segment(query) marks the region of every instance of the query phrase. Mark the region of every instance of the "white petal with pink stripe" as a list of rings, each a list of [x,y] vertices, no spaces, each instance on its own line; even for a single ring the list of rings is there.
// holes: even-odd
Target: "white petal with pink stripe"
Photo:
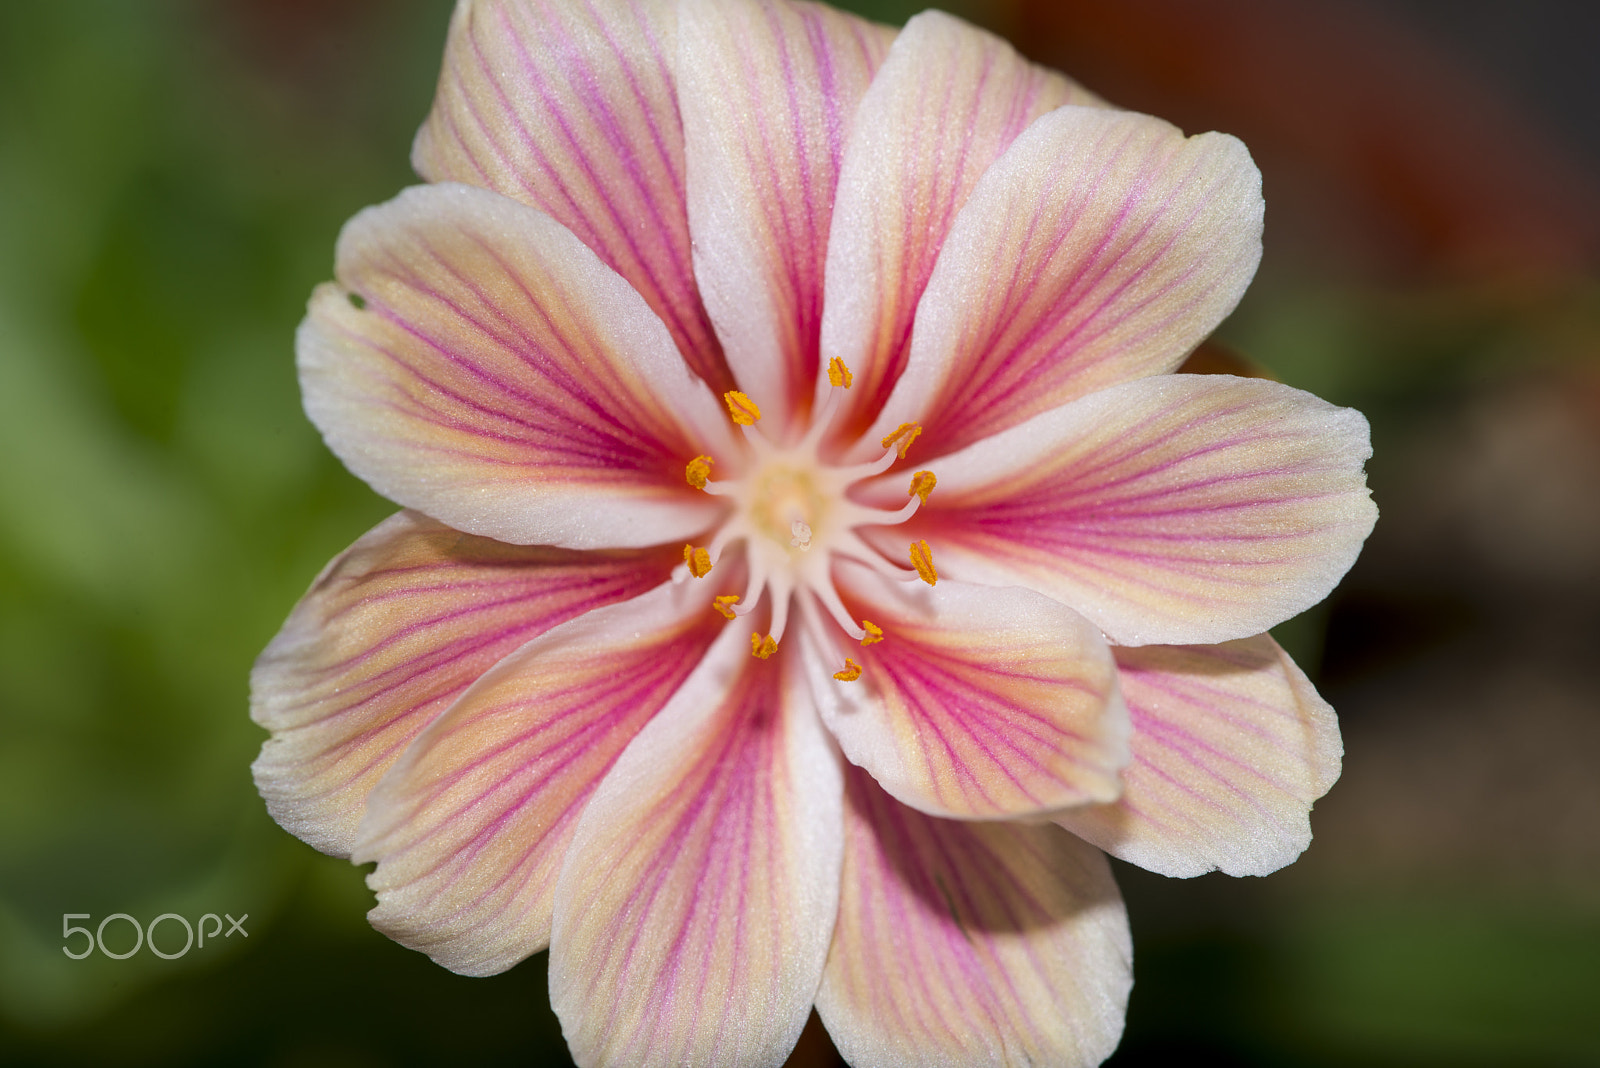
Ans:
[[[430,182],[460,181],[490,189],[536,207],[561,223],[634,288],[664,323],[692,370],[720,393],[733,383],[695,286],[685,199],[684,140],[675,85],[677,4],[671,0],[464,0],[456,6],[434,106],[413,147],[413,165]]]
[[[940,487],[912,527],[940,549],[942,565],[952,577],[993,585],[1021,584],[1055,598],[1085,614],[1116,644],[1194,644],[1224,641],[1261,632],[1322,600],[1348,569],[1377,518],[1362,469],[1371,451],[1364,417],[1275,382],[1219,376],[1166,375],[1110,386],[933,463]]]
[[[846,410],[840,429],[859,433],[875,417],[905,366],[914,313],[947,233],[982,173],[1033,120],[1065,103],[1092,104],[1096,99],[1061,75],[1026,62],[1008,43],[936,10],[909,19],[864,98],[842,163],[826,268],[826,300],[822,324],[822,360],[841,359],[862,379]]]
[[[1127,916],[1104,856],[1052,825],[956,822],[932,818],[899,805],[858,769],[847,769],[845,856],[839,916],[816,1006],[839,1050],[851,1064],[893,1068],[1005,1068],[1028,1064],[1091,1068],[1110,1054],[1119,1039],[1130,988],[1132,951]]]
[[[840,164],[859,102],[896,32],[822,6],[769,0],[691,0],[680,5],[680,97],[685,129],[689,216],[700,288],[741,389],[761,398],[770,422],[796,432],[810,407],[819,370],[818,346],[823,304],[823,273]]]
[[[881,626],[886,637],[860,650],[862,678],[845,683],[830,677],[838,656],[824,655],[830,635],[808,635],[814,697],[845,754],[902,803],[935,815],[990,819],[1028,816],[1076,805],[1113,800],[1121,793],[1118,773],[1128,760],[1128,717],[1118,694],[1111,652],[1095,628],[1069,607],[1022,588],[987,588],[943,579],[934,587],[896,583],[857,565],[839,567],[840,584],[846,603]]]
[[[358,863],[379,862],[367,881],[379,899],[368,918],[380,931],[461,974],[492,975],[546,947],[557,876],[583,807],[625,746],[673,696],[718,634],[705,592],[666,584],[637,598],[591,611],[543,634],[497,664],[419,736],[372,792],[351,858]]]
[[[416,513],[403,512],[381,523],[333,561],[312,586],[258,660],[251,676],[251,717],[272,732],[252,770],[274,819],[317,848],[337,856],[350,853],[369,793],[414,737],[494,664],[546,630],[606,604],[635,597],[665,580],[675,562],[674,554],[657,549],[602,554],[509,545],[463,534]]]
[[[1146,115],[1068,105],[1041,118],[1026,130],[981,178],[945,240],[917,313],[907,367],[873,429],[879,433],[910,418],[923,421],[932,447],[949,453],[1095,390],[1146,375],[1170,372],[1232,310],[1250,282],[1260,257],[1263,213],[1259,173],[1240,141],[1215,132],[1187,139],[1172,125]]]
[[[1133,726],[1133,763],[1124,773],[1125,791],[1117,803],[1077,810],[1057,817],[1062,825],[1118,857],[1161,874],[1186,877],[1217,869],[1231,875],[1264,875],[1292,862],[1311,842],[1310,810],[1339,776],[1342,749],[1336,717],[1303,674],[1270,636],[1261,635],[1215,646],[1118,648],[1114,651]]]
[[[809,1013],[824,963],[838,899],[842,786],[838,759],[785,653],[771,662],[751,658],[739,634],[730,627],[670,704],[633,740],[584,811],[558,885],[550,968],[551,999],[578,1065],[634,1068],[729,1065],[776,1068],[787,1058]]]
[[[729,445],[731,435],[711,392],[689,372],[660,322],[631,287],[553,219],[510,199],[463,184],[415,187],[352,218],[340,235],[336,268],[339,284],[319,287],[296,339],[305,409],[336,455],[381,493],[462,530],[510,542],[600,548],[655,544],[702,529],[719,509],[682,486],[680,456]]]

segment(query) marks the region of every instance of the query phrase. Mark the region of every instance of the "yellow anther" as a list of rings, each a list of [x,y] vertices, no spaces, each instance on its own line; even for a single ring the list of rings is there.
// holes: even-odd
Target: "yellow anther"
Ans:
[[[708,551],[705,547],[698,548],[686,543],[683,554],[684,562],[693,576],[697,578],[703,577],[710,571],[712,566]]]
[[[840,681],[849,682],[856,681],[862,675],[862,668],[850,658],[846,658],[845,668],[838,672],[834,673],[833,678]]]
[[[918,575],[922,580],[931,586],[936,584],[938,576],[932,560],[931,550],[926,540],[921,540],[910,545],[909,550],[910,560]]]
[[[702,489],[706,487],[713,461],[710,456],[702,455],[696,457],[686,465],[685,474],[686,482],[693,488]]]
[[[928,470],[917,471],[912,477],[907,496],[918,496],[924,505],[936,485],[936,478],[933,472]]]
[[[860,644],[864,646],[868,646],[884,640],[884,632],[879,626],[867,620],[863,619],[861,623],[862,628],[866,631],[866,635],[862,638]]]
[[[745,394],[739,391],[728,391],[723,395],[733,421],[738,425],[751,426],[761,418],[760,408]]]
[[[723,595],[715,598],[714,607],[729,620],[736,619],[736,614],[731,607],[740,601],[740,595]]]
[[[886,449],[898,444],[898,457],[904,459],[910,446],[923,430],[918,423],[902,423],[898,428],[882,439],[881,446]]]
[[[751,645],[752,655],[763,660],[772,656],[778,648],[777,642],[769,635],[764,638],[757,632],[753,632],[751,636]]]
[[[834,357],[829,361],[828,372],[828,377],[831,385],[835,387],[850,388],[853,380],[853,374],[839,357]]]

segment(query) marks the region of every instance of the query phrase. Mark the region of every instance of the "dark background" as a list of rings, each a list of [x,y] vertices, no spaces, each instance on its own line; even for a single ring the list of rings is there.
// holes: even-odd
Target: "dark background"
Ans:
[[[0,1063],[52,1065],[566,1063],[539,956],[493,980],[455,977],[369,929],[363,871],[315,853],[270,822],[247,774],[263,735],[245,715],[249,664],[323,563],[391,509],[333,461],[300,413],[291,338],[313,284],[331,275],[333,239],[346,216],[409,185],[408,142],[427,109],[449,12],[444,0],[8,0],[0,5]],[[1126,1040],[1111,1064],[1563,1066],[1600,1064],[1600,344],[1600,195],[1600,4],[1569,2],[1285,0],[1004,0],[956,7],[1120,104],[1244,138],[1265,174],[1268,249],[1257,282],[1219,339],[1285,381],[1368,412],[1377,451],[1370,477],[1383,516],[1364,556],[1332,599],[1278,632],[1343,716],[1346,773],[1313,816],[1317,840],[1300,863],[1268,879],[1166,881],[1118,864],[1138,951]],[[66,959],[59,928],[63,914],[248,913],[247,936],[215,940],[181,958]],[[853,8],[898,23],[917,5],[863,0]],[[829,1063],[825,1039],[809,1033],[796,1061]]]

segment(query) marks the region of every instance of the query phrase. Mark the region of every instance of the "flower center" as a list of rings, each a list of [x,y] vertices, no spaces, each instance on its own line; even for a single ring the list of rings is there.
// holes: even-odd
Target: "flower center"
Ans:
[[[897,525],[913,515],[935,487],[933,472],[919,471],[911,478],[907,505],[895,511],[869,507],[848,499],[849,486],[887,471],[908,449],[921,431],[917,424],[905,424],[883,440],[884,455],[871,463],[841,466],[824,463],[817,450],[853,376],[837,358],[829,367],[831,390],[799,444],[781,446],[769,441],[759,428],[760,406],[737,390],[724,395],[731,419],[742,428],[749,454],[741,476],[713,481],[714,458],[698,455],[685,466],[686,482],[710,494],[729,498],[734,508],[705,547],[684,546],[684,565],[675,572],[675,581],[707,577],[729,545],[742,542],[750,570],[745,592],[718,596],[714,607],[731,621],[752,611],[766,593],[770,603],[771,621],[769,634],[752,633],[752,654],[764,660],[776,651],[786,629],[792,605],[797,605],[799,617],[827,649],[833,645],[823,619],[831,618],[839,631],[866,646],[883,639],[881,627],[850,618],[832,582],[831,565],[834,555],[855,560],[897,580],[936,583],[937,576],[926,541],[909,545],[910,569],[893,564],[859,537],[855,528],[866,525]],[[851,682],[861,674],[854,661],[847,658],[835,678]]]
[[[753,529],[767,538],[798,551],[809,551],[829,511],[829,495],[822,490],[814,468],[785,463],[769,464],[753,478],[751,489],[752,497],[748,505],[748,518]]]

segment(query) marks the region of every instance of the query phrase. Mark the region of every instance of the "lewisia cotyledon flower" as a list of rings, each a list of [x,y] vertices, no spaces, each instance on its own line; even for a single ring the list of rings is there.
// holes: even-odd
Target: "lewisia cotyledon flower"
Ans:
[[[1240,142],[1115,109],[965,23],[929,12],[896,32],[826,8],[781,0],[465,0],[452,24],[438,96],[413,153],[426,184],[352,218],[338,241],[336,282],[317,289],[297,341],[305,408],[353,472],[405,507],[329,565],[263,655],[253,677],[255,719],[272,731],[254,771],[275,819],[319,850],[373,863],[374,926],[464,975],[495,974],[548,946],[551,999],[580,1065],[779,1065],[814,1005],[845,1058],[857,1065],[1094,1065],[1116,1046],[1131,981],[1127,919],[1101,849],[1157,872],[1263,874],[1291,861],[1309,842],[1308,810],[1337,776],[1341,749],[1333,714],[1265,630],[1322,599],[1349,567],[1376,518],[1362,476],[1369,440],[1363,418],[1273,381],[1172,373],[1236,303],[1259,262],[1260,177]]]

